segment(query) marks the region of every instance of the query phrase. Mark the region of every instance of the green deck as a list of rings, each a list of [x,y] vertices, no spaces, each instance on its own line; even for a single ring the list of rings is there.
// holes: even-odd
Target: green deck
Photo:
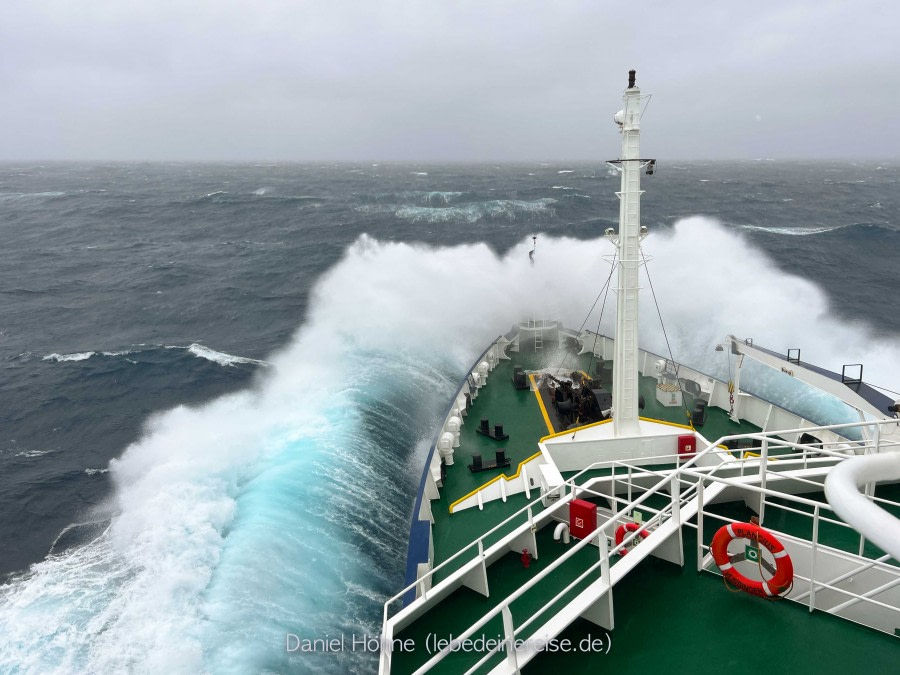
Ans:
[[[729,592],[717,575],[696,572],[695,548],[696,530],[684,527],[685,567],[680,567],[649,556],[614,589],[616,630],[608,632],[582,619],[575,622],[558,637],[578,646],[586,638],[612,639],[609,651],[583,651],[539,655],[524,670],[530,674],[566,669],[576,673],[607,669],[637,672],[755,673],[761,670],[775,672],[846,672],[864,665],[868,671],[889,672],[900,657],[900,643],[887,635],[790,602],[773,602],[740,593]],[[499,475],[514,476],[520,463],[537,453],[539,440],[550,433],[534,392],[514,390],[511,380],[515,364],[533,370],[561,364],[562,354],[548,351],[542,354],[514,353],[494,369],[466,417],[453,466],[448,468],[439,499],[432,502],[435,566],[440,564],[527,504],[524,494],[486,503],[483,510],[471,508],[450,514],[451,504]],[[412,638],[418,650],[411,653],[395,652],[392,673],[410,673],[432,657],[423,649],[428,635],[441,638],[459,634],[569,549],[552,540],[552,528],[545,527],[536,533],[540,558],[524,569],[518,554],[509,553],[488,568],[489,599],[463,586],[394,638]],[[516,626],[597,560],[598,549],[590,545],[510,606]],[[732,422],[724,409],[708,408],[706,424],[697,430],[710,442],[724,436],[760,431],[754,424]],[[655,378],[641,377],[639,386],[646,402],[643,417],[681,424],[687,421],[683,407],[664,407],[655,400]],[[808,536],[809,522],[801,516],[769,508],[765,523],[774,529]],[[472,667],[484,654],[456,652],[443,660],[434,673],[458,673]],[[508,469],[472,473],[466,468],[476,452],[488,463],[502,447],[512,462]],[[832,545],[854,553],[859,539],[846,530],[832,532],[824,522],[819,533]],[[511,437],[501,444],[475,432],[484,416],[492,427],[500,423]],[[750,515],[742,502],[719,505],[713,510],[731,518],[746,519]],[[566,355],[560,373],[590,369],[590,357]],[[499,639],[504,632],[498,615],[472,637]],[[435,575],[435,584],[475,555],[475,547]],[[486,548],[524,521],[523,516],[486,540]],[[554,607],[518,637],[526,637],[559,607]],[[478,672],[487,672],[503,658],[498,653]],[[563,603],[589,583],[586,579],[558,602]],[[660,495],[645,505],[662,507],[669,501]],[[889,498],[900,499],[900,488],[891,485]],[[707,544],[715,531],[711,522],[704,533]],[[867,543],[865,554],[874,557],[880,553]],[[610,472],[606,470],[587,473],[582,480]],[[646,467],[652,469],[672,468],[670,464]]]
[[[787,601],[769,601],[729,590],[717,575],[696,572],[696,529],[683,528],[685,559],[684,568],[650,556],[615,586],[615,629],[609,632],[584,620],[577,620],[557,638],[569,640],[574,651],[540,655],[527,665],[523,672],[542,673],[561,669],[576,673],[610,669],[634,672],[755,673],[759,671],[843,673],[864,664],[868,672],[892,672],[900,654],[900,643],[895,638],[821,612],[810,613],[804,605]],[[537,532],[540,558],[524,569],[518,555],[510,553],[488,568],[489,598],[463,587],[395,637],[423,645],[430,634],[442,639],[462,632],[569,548],[553,541],[551,526]],[[590,546],[575,555],[547,579],[510,605],[516,626],[596,561],[598,549]],[[803,516],[769,507],[765,524],[780,531],[809,536],[809,520]],[[432,672],[457,674],[470,668],[485,654],[457,652],[444,659]],[[411,653],[395,653],[392,673],[410,673],[432,657],[422,649]],[[745,521],[753,514],[741,501],[711,506],[710,511]],[[828,544],[855,553],[859,538],[843,529],[828,534]],[[585,579],[518,637],[526,638],[564,602],[588,585]],[[503,632],[501,619],[497,616],[471,638],[501,639]],[[900,501],[900,485],[878,486],[876,496]],[[603,652],[577,648],[599,638],[603,642]],[[703,539],[708,546],[717,528],[707,520]],[[503,658],[497,654],[479,672],[486,673]],[[866,554],[874,559],[882,553],[868,543]],[[803,496],[823,502],[821,492]]]
[[[683,568],[650,556],[614,587],[615,629],[609,632],[609,653],[585,651],[539,655],[524,668],[525,673],[567,672],[572,673],[605,672],[654,673],[658,672],[742,675],[765,673],[812,673],[895,672],[900,658],[900,640],[821,612],[810,613],[802,604],[786,601],[769,601],[743,593],[730,592],[717,575],[696,572],[695,530],[684,528],[685,564]],[[559,640],[568,639],[576,646],[589,636],[607,639],[607,631],[584,620],[578,620],[559,635]]]
[[[560,367],[561,374],[590,368],[591,355],[573,355],[549,350],[544,353],[510,353],[510,360],[501,361],[491,373],[486,384],[474,401],[460,432],[460,447],[455,450],[454,466],[448,467],[439,499],[431,503],[435,523],[432,531],[436,566],[443,562],[527,504],[527,499],[522,495],[511,496],[507,502],[496,501],[485,504],[483,512],[474,507],[450,514],[451,504],[500,475],[514,476],[520,463],[537,453],[539,440],[550,433],[534,392],[517,390],[511,385],[514,365],[521,365],[527,370],[536,370],[546,367]],[[639,386],[645,400],[644,417],[681,424],[687,421],[683,407],[664,407],[656,401],[654,378],[641,376]],[[708,408],[706,424],[699,430],[710,442],[726,435],[759,431],[759,427],[746,422],[737,425],[729,419],[726,411],[716,408]],[[481,454],[484,462],[492,461],[496,450],[504,448],[512,463],[509,468],[473,473],[467,469],[474,454]],[[502,424],[510,439],[499,443],[476,432],[482,418],[488,418],[491,429],[496,424]],[[463,556],[435,575],[437,581],[454,571],[464,561]],[[498,532],[491,540],[499,539],[505,532]],[[590,475],[605,475],[609,471],[598,471]],[[514,523],[503,530],[512,530],[518,523]]]

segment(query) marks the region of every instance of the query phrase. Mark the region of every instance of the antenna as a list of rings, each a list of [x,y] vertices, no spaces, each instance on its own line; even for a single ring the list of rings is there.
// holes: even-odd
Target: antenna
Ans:
[[[532,235],[533,245],[532,249],[529,252],[529,259],[532,264],[534,264],[534,255],[536,248],[536,241],[537,237],[536,235]]]

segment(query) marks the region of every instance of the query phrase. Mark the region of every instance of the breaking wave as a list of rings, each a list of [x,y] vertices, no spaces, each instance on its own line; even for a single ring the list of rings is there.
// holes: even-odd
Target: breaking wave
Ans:
[[[609,242],[543,237],[534,265],[529,263],[530,237],[500,257],[486,244],[440,248],[378,241],[362,235],[315,286],[307,319],[284,351],[272,357],[253,388],[198,407],[179,407],[149,419],[142,437],[109,466],[115,497],[89,519],[105,527],[0,586],[0,671],[44,673],[97,672],[363,672],[375,669],[374,657],[352,653],[297,657],[284,653],[285,633],[313,637],[378,631],[382,600],[400,587],[410,507],[433,426],[473,355],[522,316],[553,316],[578,327],[601,285],[571,281],[606,278]],[[896,341],[876,340],[858,325],[844,327],[829,311],[825,295],[808,281],[786,274],[736,232],[704,218],[690,218],[645,241],[657,294],[677,359],[705,368],[726,333],[753,337],[763,345],[803,345],[805,359],[830,367],[849,360],[866,361],[890,383],[899,379]],[[665,343],[651,302],[642,303],[642,337],[648,348],[663,354]],[[698,270],[709,270],[709,259],[730,260],[720,283],[703,283],[703,302],[684,289],[696,287]],[[207,359],[206,347],[190,345],[191,353]],[[610,331],[610,311],[600,329]],[[425,312],[439,300],[441,312]]]
[[[520,217],[554,216],[553,206],[558,200],[551,198],[543,198],[538,200],[529,201],[521,200],[494,200],[444,208],[436,207],[402,206],[394,212],[397,217],[415,223],[443,223],[463,221],[469,223],[474,223],[484,220],[500,220],[513,221]]]
[[[233,366],[237,364],[253,364],[265,366],[268,365],[265,361],[231,355],[223,352],[219,352],[200,344],[193,343],[186,349],[192,354],[196,356],[224,366]]]
[[[127,356],[161,347],[170,350],[183,350],[199,358],[207,360],[222,366],[234,366],[240,364],[249,364],[267,366],[267,362],[261,360],[233,355],[223,352],[217,351],[198,343],[193,343],[188,346],[168,345],[147,346],[142,344],[139,349],[130,349],[114,351],[91,351],[67,354],[54,353],[44,356],[41,360],[53,362],[73,362],[84,361],[98,356],[111,357]],[[125,359],[132,363],[136,363],[130,359]]]

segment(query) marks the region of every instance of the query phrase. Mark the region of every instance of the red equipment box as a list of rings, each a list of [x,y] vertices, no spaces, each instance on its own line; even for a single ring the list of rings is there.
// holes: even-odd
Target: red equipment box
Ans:
[[[682,435],[678,437],[678,452],[679,458],[685,459],[694,456],[696,453],[696,439],[694,435]]]
[[[575,499],[570,502],[569,510],[570,520],[570,532],[573,537],[583,539],[589,536],[597,527],[597,506],[590,502],[579,499]]]

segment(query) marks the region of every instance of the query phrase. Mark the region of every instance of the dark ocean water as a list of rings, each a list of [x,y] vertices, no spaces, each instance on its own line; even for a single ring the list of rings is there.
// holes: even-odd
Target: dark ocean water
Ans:
[[[310,636],[377,631],[383,599],[401,587],[409,514],[432,428],[460,376],[485,343],[519,317],[537,312],[578,326],[607,275],[608,244],[597,239],[617,219],[617,178],[601,165],[414,166],[410,165],[0,164],[0,576],[0,672],[53,672],[130,670],[168,672],[342,671],[371,669],[374,661],[361,655],[318,655],[315,662],[284,654],[284,632]],[[900,333],[900,165],[751,162],[663,164],[644,184],[643,212],[651,274],[679,358],[697,363],[724,334],[748,335],[774,349],[804,348],[803,357],[833,367],[862,360],[869,382],[900,390],[896,355]],[[538,235],[535,266],[526,263],[533,233]],[[647,330],[650,347],[659,345],[659,331]]]

